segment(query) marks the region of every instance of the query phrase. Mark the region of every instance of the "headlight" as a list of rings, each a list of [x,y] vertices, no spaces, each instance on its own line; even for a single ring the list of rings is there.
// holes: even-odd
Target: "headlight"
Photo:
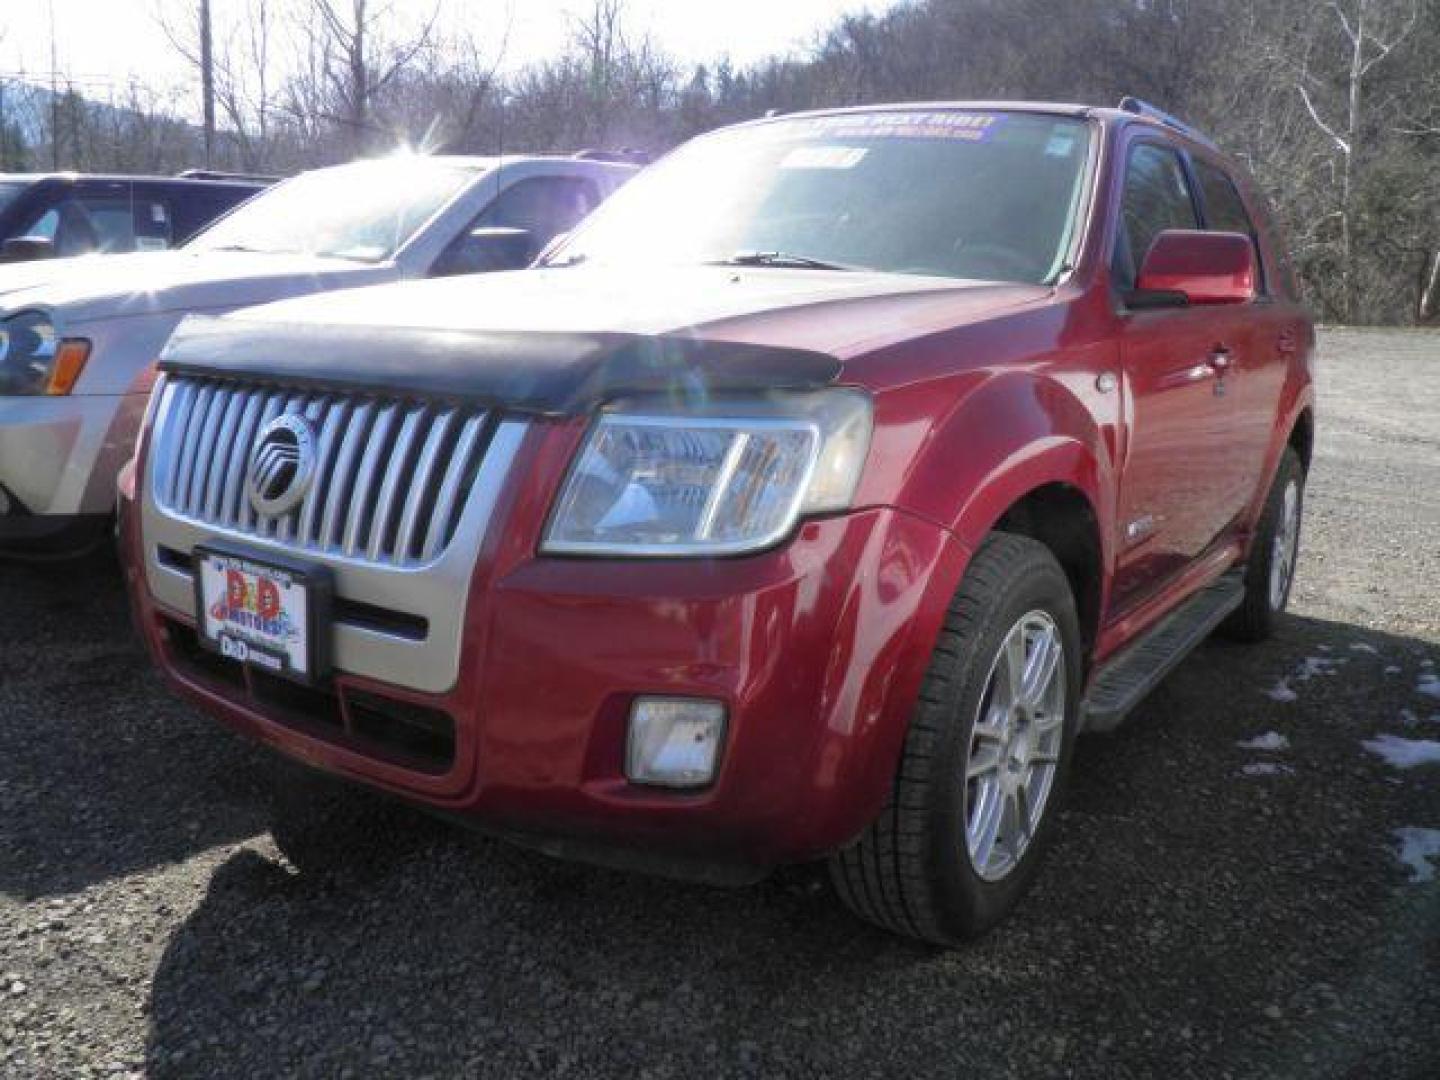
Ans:
[[[90,343],[82,339],[60,339],[51,318],[43,312],[27,311],[0,321],[0,395],[69,394],[88,359]]]
[[[632,406],[604,413],[593,426],[567,478],[546,533],[542,549],[550,553],[671,556],[735,554],[765,548],[785,538],[801,515],[848,508],[863,466],[871,431],[870,398],[853,390],[831,390],[812,394],[776,396],[772,399],[717,402],[701,412]]]

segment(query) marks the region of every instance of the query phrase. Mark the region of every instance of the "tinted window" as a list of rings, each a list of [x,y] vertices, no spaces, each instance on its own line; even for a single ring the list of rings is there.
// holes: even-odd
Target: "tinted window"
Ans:
[[[1180,159],[1174,151],[1154,144],[1141,143],[1132,150],[1128,161],[1121,210],[1121,227],[1114,259],[1114,274],[1117,286],[1123,291],[1133,288],[1137,272],[1156,236],[1166,229],[1194,229],[1199,228],[1193,201]]]
[[[636,176],[604,204],[551,259],[556,264],[582,259],[597,263],[681,264],[767,261],[776,268],[811,259],[852,269],[1034,283],[1053,281],[1063,270],[1088,162],[1090,125],[1062,116],[972,110],[879,110],[778,120],[725,130],[696,140]]]
[[[1197,177],[1204,199],[1208,229],[1215,231],[1228,231],[1254,237],[1255,230],[1242,201],[1233,183],[1222,171],[1206,162],[1197,160],[1194,164]]]
[[[1234,183],[1222,170],[1204,161],[1194,160],[1195,172],[1203,196],[1207,228],[1212,231],[1236,232],[1249,237],[1256,249],[1257,266],[1261,263],[1257,232]]]
[[[571,177],[538,177],[520,181],[503,191],[478,217],[472,227],[504,227],[524,229],[530,233],[532,250],[536,253],[558,234],[570,230],[598,204],[599,197],[595,187],[590,181]]]
[[[150,192],[137,191],[133,209],[133,223],[135,231],[135,249],[143,251],[168,249],[173,245],[174,231],[169,201]]]
[[[0,182],[0,210],[2,210],[31,185],[29,183],[17,182]]]
[[[16,235],[45,237],[53,241],[56,255],[62,257],[95,253],[129,252],[136,248],[136,235],[129,194],[123,187],[102,192],[88,192],[83,189],[70,189],[54,204],[20,229]]]
[[[163,192],[153,192],[168,204],[172,217],[171,225],[175,244],[183,243],[234,206],[256,194],[258,189],[235,188],[202,183],[173,186]]]

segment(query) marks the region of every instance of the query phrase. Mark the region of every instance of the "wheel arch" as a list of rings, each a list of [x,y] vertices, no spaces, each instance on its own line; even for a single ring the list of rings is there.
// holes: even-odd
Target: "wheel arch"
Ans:
[[[903,499],[913,510],[948,527],[966,550],[974,553],[993,531],[1025,535],[1050,548],[1072,583],[1088,656],[1097,638],[1108,595],[1108,572],[1112,557],[1117,478],[1113,429],[1063,383],[1031,371],[1011,371],[988,380],[969,393],[933,432],[924,460],[910,477]]]
[[[1102,608],[1104,577],[1101,531],[1093,504],[1083,491],[1067,482],[1055,481],[1033,489],[1007,508],[993,526],[996,531],[1027,537],[1045,546],[1064,570],[1075,599],[1085,656],[1090,657],[1098,637]]]
[[[1308,404],[1302,408],[1293,421],[1287,440],[1287,445],[1295,450],[1300,459],[1304,472],[1308,475],[1313,454],[1314,442],[1314,417],[1312,408]]]

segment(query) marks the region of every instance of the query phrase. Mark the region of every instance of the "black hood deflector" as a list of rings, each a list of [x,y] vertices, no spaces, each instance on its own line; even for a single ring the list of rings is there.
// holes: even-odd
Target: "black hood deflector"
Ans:
[[[678,334],[595,333],[451,330],[379,326],[329,325],[191,316],[180,325],[158,362],[162,371],[200,376],[259,379],[320,390],[369,389],[469,401],[507,410],[551,415],[577,415],[592,411],[606,400],[633,395],[674,395],[697,401],[717,393],[817,389],[835,382],[842,364],[830,355],[799,349],[705,340]]]

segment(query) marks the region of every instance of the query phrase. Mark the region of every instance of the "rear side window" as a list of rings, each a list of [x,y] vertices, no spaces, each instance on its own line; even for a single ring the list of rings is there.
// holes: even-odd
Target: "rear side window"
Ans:
[[[1212,231],[1236,232],[1249,237],[1255,249],[1257,265],[1262,265],[1256,229],[1233,181],[1222,170],[1207,162],[1196,159],[1194,163],[1196,176],[1203,196],[1207,228]]]
[[[152,192],[141,189],[136,191],[134,205],[135,249],[140,251],[165,250],[174,245],[174,234],[171,211],[168,201]]]
[[[1207,225],[1210,230],[1237,232],[1254,238],[1255,233],[1253,225],[1233,182],[1219,169],[1204,161],[1196,160],[1194,164],[1206,208]]]
[[[62,257],[94,253],[128,252],[135,249],[136,238],[129,187],[125,184],[108,184],[99,189],[82,187],[66,190],[58,200],[21,229],[18,235],[44,237],[53,240],[56,255]]]
[[[178,245],[187,241],[195,234],[235,206],[256,194],[256,190],[198,182],[193,184],[173,186],[162,195],[170,209],[173,243]]]
[[[1133,288],[1139,268],[1156,236],[1167,229],[1195,229],[1199,227],[1194,201],[1178,154],[1173,150],[1151,143],[1140,143],[1133,148],[1128,161],[1122,198],[1120,226],[1113,263],[1113,273],[1118,289],[1127,291]]]

